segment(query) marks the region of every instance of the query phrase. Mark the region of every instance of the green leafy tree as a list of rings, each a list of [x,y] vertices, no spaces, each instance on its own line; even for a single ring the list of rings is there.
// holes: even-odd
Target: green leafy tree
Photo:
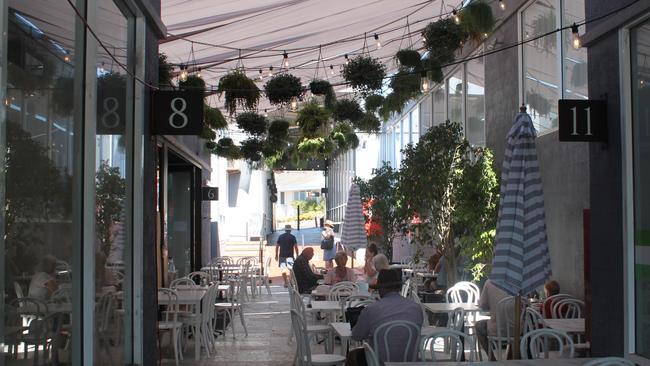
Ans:
[[[401,201],[399,197],[398,186],[400,172],[392,168],[389,163],[384,162],[382,166],[374,172],[373,177],[366,181],[357,177],[353,180],[360,187],[360,195],[363,202],[369,202],[369,214],[373,221],[379,222],[382,228],[383,234],[379,239],[381,248],[388,258],[392,258],[392,243],[395,236],[405,221],[404,213],[401,207]]]
[[[102,161],[96,173],[96,226],[97,236],[100,242],[100,248],[106,257],[110,254],[113,239],[111,233],[113,224],[121,219],[124,207],[124,202],[126,191],[126,180],[121,177],[119,168],[110,166],[107,161]]]

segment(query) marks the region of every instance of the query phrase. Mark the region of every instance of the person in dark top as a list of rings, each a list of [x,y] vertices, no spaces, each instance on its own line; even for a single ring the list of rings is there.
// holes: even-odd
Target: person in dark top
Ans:
[[[306,247],[294,262],[293,269],[297,284],[299,293],[304,294],[309,294],[318,284],[318,279],[323,279],[323,275],[317,274],[312,271],[309,261],[314,257],[314,249],[311,247]]]
[[[298,256],[298,250],[297,241],[294,235],[290,234],[292,229],[291,225],[285,225],[285,233],[281,234],[278,238],[275,253],[275,258],[278,262],[281,269],[284,282],[284,287],[288,287],[287,276],[287,272],[289,268],[292,268],[294,260],[293,252]]]

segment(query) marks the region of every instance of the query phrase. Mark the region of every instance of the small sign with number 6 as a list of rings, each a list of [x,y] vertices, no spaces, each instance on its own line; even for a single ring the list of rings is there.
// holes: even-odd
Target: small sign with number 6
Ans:
[[[152,109],[152,133],[160,135],[199,135],[203,127],[203,120],[204,96],[202,92],[198,91],[162,91],[158,90],[153,92]]]

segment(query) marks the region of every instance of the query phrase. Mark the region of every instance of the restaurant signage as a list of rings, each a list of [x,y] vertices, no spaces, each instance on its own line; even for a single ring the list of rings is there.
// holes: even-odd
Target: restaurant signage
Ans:
[[[98,135],[125,135],[126,105],[126,88],[117,88],[98,88],[97,97],[97,118],[96,127]]]
[[[206,186],[202,187],[202,200],[205,201],[214,201],[218,200],[218,187],[213,187]]]
[[[607,141],[606,101],[602,100],[575,100],[563,99],[558,102],[559,108],[559,141],[566,141],[601,142]]]
[[[198,135],[202,132],[203,124],[204,94],[200,91],[179,91],[157,90],[153,92],[152,105],[152,121],[151,125],[153,134],[164,135]]]

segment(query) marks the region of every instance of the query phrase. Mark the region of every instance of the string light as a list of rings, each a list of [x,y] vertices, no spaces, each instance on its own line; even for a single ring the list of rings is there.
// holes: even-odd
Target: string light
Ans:
[[[348,54],[345,54],[344,56],[345,60],[345,64],[348,65],[350,61],[349,58]]]
[[[269,68],[269,72],[268,76],[271,77],[273,76],[273,66],[270,66]]]
[[[379,41],[379,36],[376,32],[374,35],[374,39],[376,40],[376,45],[377,49],[380,49],[382,45],[381,44],[380,39]]]
[[[573,37],[572,44],[573,48],[577,50],[581,48],[581,41],[579,33],[579,29],[576,23],[572,23],[574,24],[571,27],[571,29]]]
[[[334,73],[334,69],[333,65],[330,65],[330,74],[332,75],[336,74]]]
[[[267,118],[268,116],[268,114],[267,109],[264,109],[264,117]]]
[[[298,103],[297,99],[298,98],[294,97],[291,100],[291,110],[294,111],[297,109]]]
[[[503,0],[499,0],[499,4],[498,4],[500,9],[503,11],[507,10],[506,9],[506,5]]]
[[[284,50],[283,57],[283,66],[286,68],[290,67],[289,66],[289,57],[287,52],[285,51]]]
[[[66,62],[70,62],[71,59],[69,55],[67,53],[64,57],[64,61]]]
[[[197,77],[201,78],[201,69],[199,68],[197,72]]]
[[[452,12],[453,16],[453,19],[456,24],[460,24],[460,18],[458,14],[458,12],[455,8]]]
[[[187,66],[182,65],[181,67],[180,65],[181,71],[179,76],[179,80],[182,82],[184,82],[186,81],[188,77],[188,73],[186,67]]]
[[[263,75],[263,70],[261,69],[259,69],[259,80],[263,80],[264,76]]]

